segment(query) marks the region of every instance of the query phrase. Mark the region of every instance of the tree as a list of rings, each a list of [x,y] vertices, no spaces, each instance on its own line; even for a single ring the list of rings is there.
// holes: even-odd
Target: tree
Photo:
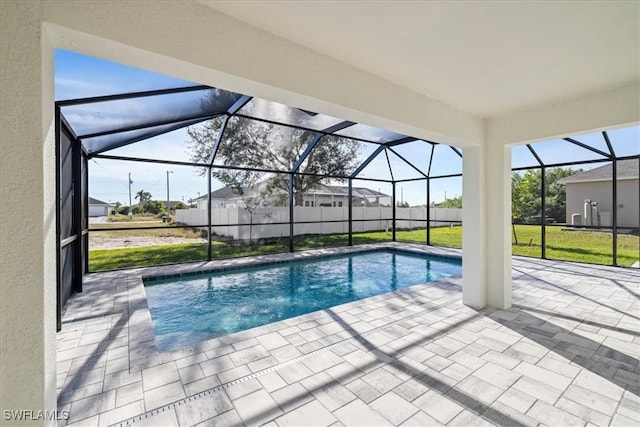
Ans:
[[[256,210],[261,204],[264,193],[259,193],[258,184],[261,176],[259,172],[244,170],[239,170],[235,171],[229,170],[223,170],[218,173],[218,179],[227,184],[233,193],[241,197],[245,209],[250,214],[249,245],[252,241],[253,217]]]
[[[173,209],[176,210],[183,209],[187,209],[188,207],[184,202],[180,201],[181,202],[176,203]]]
[[[553,218],[557,221],[562,223],[566,222],[566,186],[557,182],[558,180],[582,172],[582,169],[562,168],[552,168],[547,170],[545,180],[546,178],[546,215]]]
[[[287,172],[292,170],[296,162],[316,134],[302,129],[286,127],[239,117],[231,117],[228,121],[215,158],[215,164],[233,167],[243,167]],[[360,152],[360,142],[332,135],[326,135],[321,138],[298,171],[303,173],[336,176],[347,176],[357,165]],[[210,153],[221,127],[222,118],[215,118],[198,127],[188,127],[191,160],[200,163],[208,161]],[[304,194],[320,185],[323,177],[295,174],[293,180],[294,203],[298,206],[302,205]],[[267,179],[267,173],[257,173],[260,178],[256,181],[267,181],[264,191],[270,194],[277,193],[288,194],[289,182],[288,174],[273,174]],[[247,176],[243,171],[214,169],[212,176],[227,185],[249,188],[251,183],[241,180]],[[291,108],[296,115],[294,122],[304,124],[306,113]]]
[[[143,190],[141,190],[136,193],[135,198],[139,200],[139,205],[143,206],[144,205],[151,200],[152,196],[151,193],[147,192]]]
[[[512,215],[515,222],[525,222],[532,217],[537,216],[543,218],[542,210],[541,169],[528,170],[523,174],[515,172],[512,175]],[[546,197],[545,204],[545,217],[554,219],[559,222],[565,222],[566,218],[566,189],[564,185],[557,182],[561,179],[582,172],[582,169],[562,168],[547,168],[545,174]]]
[[[404,208],[406,208],[410,207],[409,203],[405,201],[406,202],[397,201],[396,203],[397,207]]]
[[[457,196],[459,197],[449,198],[445,199],[445,201],[438,205],[438,207],[443,208],[456,208],[461,209],[462,207],[462,196]]]
[[[150,213],[155,215],[166,212],[166,208],[164,202],[155,200],[151,200],[146,202],[143,206],[144,212]]]
[[[540,170],[529,170],[523,175],[516,172],[512,173],[512,216],[515,222],[524,222],[532,216],[541,215],[541,177]]]

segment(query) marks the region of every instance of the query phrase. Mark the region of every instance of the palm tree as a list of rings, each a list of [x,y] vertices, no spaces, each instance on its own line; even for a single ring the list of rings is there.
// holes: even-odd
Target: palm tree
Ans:
[[[141,206],[144,205],[151,200],[152,194],[143,190],[141,190],[136,193],[135,199],[138,199]]]

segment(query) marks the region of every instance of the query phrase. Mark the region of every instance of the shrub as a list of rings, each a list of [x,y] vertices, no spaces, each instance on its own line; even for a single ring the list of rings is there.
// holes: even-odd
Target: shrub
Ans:
[[[155,215],[166,212],[166,209],[164,203],[160,201],[154,200],[147,202],[144,207],[146,212],[150,213],[154,215]]]

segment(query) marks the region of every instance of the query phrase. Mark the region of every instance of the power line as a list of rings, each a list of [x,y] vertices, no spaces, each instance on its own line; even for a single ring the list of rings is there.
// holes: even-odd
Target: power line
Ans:
[[[128,189],[128,183],[124,183],[121,179],[117,178],[115,174],[107,169],[106,167],[101,164],[97,162],[95,158],[90,159],[97,165],[110,175],[110,178],[120,183],[125,187]]]

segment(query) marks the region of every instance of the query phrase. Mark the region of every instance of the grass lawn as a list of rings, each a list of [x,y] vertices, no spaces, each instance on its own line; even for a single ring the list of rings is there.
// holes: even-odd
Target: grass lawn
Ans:
[[[171,237],[194,238],[203,237],[200,232],[191,228],[181,228],[169,223],[164,223],[154,218],[153,220],[148,220],[137,222],[114,222],[96,223],[90,224],[90,230],[112,230],[103,232],[97,231],[92,231],[90,235],[108,238],[145,237]],[[117,228],[126,228],[129,230],[118,230],[112,231]],[[142,229],[130,229],[132,228],[144,228]]]
[[[207,259],[207,244],[197,243],[104,250],[94,250],[89,252],[89,269],[94,271],[203,260]],[[571,231],[566,231],[559,227],[546,227],[547,258],[572,261],[610,265],[612,261],[612,237],[610,233]],[[280,252],[288,251],[288,240],[257,242],[252,246],[236,246],[221,242],[213,242],[213,258],[224,258]],[[517,244],[512,246],[514,255],[540,257],[540,226],[532,225],[516,225]],[[320,247],[343,246],[348,244],[348,235],[344,234],[301,236],[295,238],[295,250],[301,250]],[[628,235],[618,234],[618,264],[625,266],[630,266],[640,258],[640,237],[636,235]],[[431,245],[460,248],[462,243],[462,227],[451,227],[433,228],[430,233]],[[353,244],[376,243],[391,240],[391,235],[383,231],[379,232],[353,233]],[[426,230],[398,230],[397,241],[420,243],[426,243]],[[134,230],[143,232],[162,231],[166,230]],[[186,231],[190,229],[175,229]],[[167,224],[168,229],[172,228]]]

